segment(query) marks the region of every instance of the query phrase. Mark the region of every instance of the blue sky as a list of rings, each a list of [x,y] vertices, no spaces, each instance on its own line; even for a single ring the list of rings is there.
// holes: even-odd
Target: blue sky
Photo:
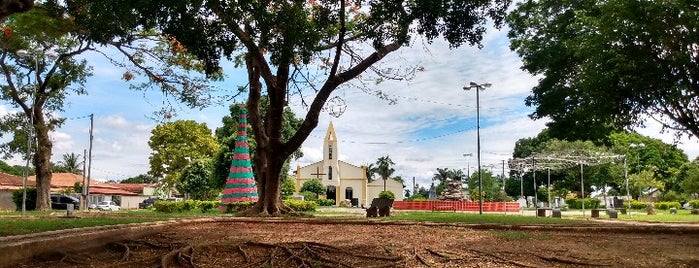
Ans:
[[[427,46],[420,40],[381,61],[382,66],[389,67],[420,66],[425,68],[409,81],[386,81],[377,84],[368,77],[364,77],[369,89],[382,91],[398,101],[393,105],[350,85],[342,87],[332,95],[342,98],[347,106],[346,112],[337,118],[322,112],[318,127],[303,145],[304,157],[294,162],[293,166],[310,164],[321,159],[322,141],[328,125],[332,121],[340,141],[339,148],[340,160],[359,165],[373,163],[379,157],[387,155],[396,163],[396,175],[400,175],[409,183],[414,176],[419,184],[426,186],[437,168],[465,168],[470,165],[472,173],[476,165],[476,92],[461,89],[471,81],[492,83],[492,87],[480,92],[482,166],[499,165],[510,157],[515,143],[520,138],[535,136],[545,125],[545,120],[532,121],[527,116],[533,109],[524,105],[524,100],[538,79],[520,70],[521,60],[509,49],[505,31],[496,31],[491,29],[483,41],[484,49],[465,47],[450,49],[441,40]],[[150,150],[147,144],[152,128],[158,124],[148,117],[162,106],[164,99],[157,89],[145,92],[130,90],[128,84],[121,80],[123,70],[114,67],[98,55],[88,57],[95,73],[86,83],[90,95],[70,97],[63,116],[70,118],[64,126],[51,134],[54,141],[54,162],[59,161],[64,153],[72,152],[82,154],[88,145],[89,120],[84,116],[94,112],[95,117],[92,170],[91,177],[98,180],[120,180],[147,172]],[[191,119],[206,123],[212,130],[221,126],[221,118],[228,114],[229,103],[199,110],[180,105],[176,119]],[[217,84],[221,89],[232,90],[244,83],[244,73],[228,64],[223,68],[228,79]],[[651,121],[645,129],[638,129],[642,134],[673,142],[672,133],[661,134],[659,125]],[[699,154],[699,143],[695,139],[678,144],[692,159]],[[290,106],[300,118],[306,115],[298,100],[291,100]],[[0,103],[0,115],[9,111],[6,105]],[[23,164],[19,159],[11,159],[10,163]],[[472,153],[473,157],[464,157],[463,153]]]

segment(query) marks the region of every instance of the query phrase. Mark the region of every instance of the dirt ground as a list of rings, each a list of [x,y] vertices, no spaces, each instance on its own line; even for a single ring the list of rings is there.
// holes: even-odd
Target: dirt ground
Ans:
[[[551,228],[538,228],[510,230],[500,227],[494,229],[417,224],[333,223],[263,222],[201,222],[177,226],[142,238],[114,243],[88,251],[74,252],[63,250],[39,256],[19,267],[277,267],[587,267],[594,266],[617,267],[699,267],[699,235],[696,231],[687,233],[650,233],[641,229],[637,232],[627,230],[622,232],[583,227],[566,230]]]

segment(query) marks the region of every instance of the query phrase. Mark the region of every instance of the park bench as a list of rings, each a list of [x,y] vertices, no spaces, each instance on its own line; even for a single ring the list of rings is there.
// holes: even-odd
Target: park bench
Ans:
[[[456,211],[455,206],[451,205],[434,205],[432,208],[432,210],[433,212],[438,211],[443,211],[450,210],[454,212]]]
[[[394,199],[380,198],[374,198],[372,201],[370,206],[366,210],[366,217],[375,217],[379,216],[382,217],[386,217],[390,216],[390,208],[392,207]]]
[[[601,217],[599,215],[600,211],[604,211],[610,218],[617,218],[618,216],[618,210],[612,209],[592,209],[591,212],[591,217],[593,218],[597,218]]]

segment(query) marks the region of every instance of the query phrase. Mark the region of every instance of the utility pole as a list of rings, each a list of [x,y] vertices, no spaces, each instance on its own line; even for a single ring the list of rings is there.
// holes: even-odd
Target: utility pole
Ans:
[[[87,151],[88,150],[84,149],[83,158],[83,181],[82,186],[83,184],[81,196],[82,197],[81,204],[81,210],[87,210],[88,208],[87,195],[87,176],[86,178]]]
[[[92,153],[93,135],[94,118],[94,114],[90,114],[90,119],[89,140],[88,160],[87,175],[87,184],[85,185],[87,202],[89,203],[89,192],[91,176],[90,177],[91,169],[91,162],[92,158],[91,153]]]

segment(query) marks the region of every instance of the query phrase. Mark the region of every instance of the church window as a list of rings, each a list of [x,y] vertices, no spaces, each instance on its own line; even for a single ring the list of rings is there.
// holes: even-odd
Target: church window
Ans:
[[[328,149],[328,153],[329,159],[333,159],[333,150],[332,146],[329,146]]]
[[[333,179],[332,172],[332,168],[330,165],[328,168],[328,176],[329,180],[332,180]]]

